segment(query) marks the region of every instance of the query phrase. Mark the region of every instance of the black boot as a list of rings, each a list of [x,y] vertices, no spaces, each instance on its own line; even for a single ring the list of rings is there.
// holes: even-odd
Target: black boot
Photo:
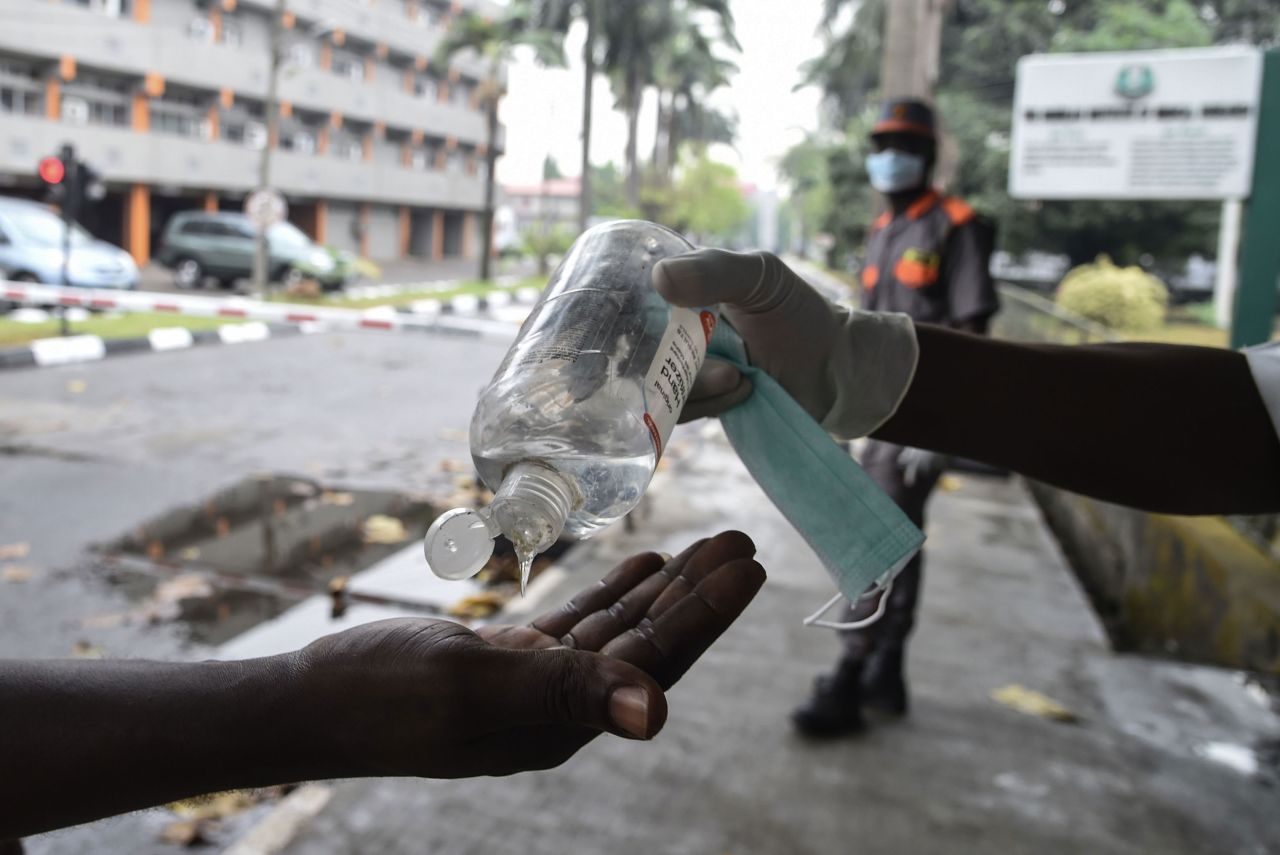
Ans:
[[[861,708],[862,662],[842,662],[833,675],[819,677],[815,680],[813,693],[807,701],[792,712],[791,718],[794,726],[802,735],[812,738],[831,738],[860,731],[864,725]]]
[[[884,715],[899,717],[906,715],[909,709],[908,690],[904,671],[905,653],[904,647],[896,646],[876,651],[869,659],[862,674],[862,700],[868,708]]]

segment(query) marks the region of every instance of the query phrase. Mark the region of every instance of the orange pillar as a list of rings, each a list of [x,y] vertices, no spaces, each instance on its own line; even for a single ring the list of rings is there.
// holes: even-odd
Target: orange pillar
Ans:
[[[438,261],[444,259],[444,211],[437,209],[433,211],[433,228],[431,254],[432,260]]]
[[[209,139],[214,142],[220,138],[220,112],[217,106],[212,106],[208,109],[207,118],[210,129]]]
[[[327,237],[327,202],[319,200],[316,204],[314,241],[318,244],[322,244],[326,243]]]
[[[150,14],[151,0],[134,0],[133,11],[133,16],[136,21],[140,23],[148,23],[150,20]]]
[[[371,208],[370,203],[361,203],[358,213],[360,228],[359,244],[358,249],[360,256],[364,257],[368,257],[369,253],[369,231],[371,219]]]
[[[470,259],[473,257],[472,252],[473,234],[475,225],[476,215],[472,213],[464,213],[462,217],[462,229],[461,257],[465,259]]]
[[[400,206],[399,211],[399,257],[406,258],[410,255],[411,241],[411,212],[409,206]]]
[[[146,94],[142,92],[135,92],[133,98],[132,105],[131,126],[134,131],[144,133],[149,130],[149,100]]]
[[[60,119],[61,103],[61,81],[51,77],[46,82],[45,107],[45,113],[47,120],[56,121]]]
[[[211,191],[206,194],[204,200],[204,211],[208,213],[215,213],[219,211],[219,200],[217,194]]]
[[[140,267],[147,264],[150,259],[150,194],[147,185],[135,184],[130,187],[126,200],[125,223],[125,247]]]

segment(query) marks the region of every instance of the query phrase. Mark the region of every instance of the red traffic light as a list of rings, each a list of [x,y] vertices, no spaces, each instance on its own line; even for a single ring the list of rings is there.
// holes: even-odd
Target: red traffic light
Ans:
[[[38,171],[39,176],[46,184],[55,185],[60,184],[64,179],[66,170],[62,161],[57,157],[50,156],[42,159],[39,164]]]

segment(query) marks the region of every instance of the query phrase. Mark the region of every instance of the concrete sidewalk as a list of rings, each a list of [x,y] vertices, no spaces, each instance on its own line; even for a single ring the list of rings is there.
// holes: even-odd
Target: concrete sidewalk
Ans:
[[[1273,771],[1246,774],[1251,746],[1280,736],[1276,717],[1229,672],[1115,655],[1021,485],[961,478],[960,488],[933,500],[923,612],[910,660],[915,706],[908,721],[876,727],[859,739],[809,744],[792,735],[786,714],[832,660],[836,643],[829,633],[802,628],[799,619],[829,597],[832,587],[813,555],[756,488],[714,427],[678,433],[634,536],[617,531],[592,544],[594,573],[636,550],[678,551],[695,538],[732,526],[752,534],[771,581],[741,620],[673,692],[668,727],[651,745],[601,738],[560,769],[508,778],[453,781],[361,780],[336,783],[327,805],[284,850],[292,855],[355,853],[661,853],[1144,852],[1266,852],[1280,849]],[[1072,708],[1081,723],[1065,724],[1017,712],[993,702],[989,692],[1013,682],[1044,693]],[[565,589],[584,587],[590,577],[567,579]]]

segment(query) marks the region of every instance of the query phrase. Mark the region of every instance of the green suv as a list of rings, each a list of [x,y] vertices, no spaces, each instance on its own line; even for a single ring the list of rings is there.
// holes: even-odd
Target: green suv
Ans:
[[[252,277],[257,231],[246,216],[233,213],[182,212],[173,216],[167,224],[157,258],[159,262],[174,271],[175,283],[179,288],[199,288],[211,276],[224,288],[231,288],[237,279]],[[268,231],[269,255],[269,279],[289,285],[307,278],[315,279],[325,290],[342,288],[348,275],[345,265],[338,265],[329,251],[317,245],[291,223],[278,223]]]

